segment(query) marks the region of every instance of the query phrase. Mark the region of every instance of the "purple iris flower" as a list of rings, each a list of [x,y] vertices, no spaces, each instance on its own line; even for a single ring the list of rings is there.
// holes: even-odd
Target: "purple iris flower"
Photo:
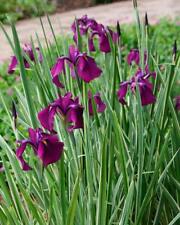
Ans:
[[[175,107],[179,112],[180,110],[180,96],[176,96],[175,101]]]
[[[32,47],[28,44],[24,44],[23,49],[24,54],[26,54],[29,58],[31,61],[35,62],[35,58]],[[8,73],[11,74],[15,71],[17,64],[18,66],[18,61],[16,57],[17,56],[12,56],[11,59],[11,61],[8,68]],[[38,59],[40,63],[41,63],[43,59],[42,56],[41,52],[40,52],[39,48],[36,48],[36,49],[38,55]],[[30,68],[30,66],[28,62],[25,58],[23,58],[24,62],[25,69],[26,68]]]
[[[128,89],[129,86],[131,90],[134,95],[136,89],[136,85],[138,85],[140,93],[142,107],[143,106],[150,104],[153,104],[156,100],[155,96],[153,94],[153,86],[148,79],[151,76],[155,77],[155,72],[150,73],[152,72],[147,73],[148,69],[144,72],[140,69],[138,69],[138,70],[134,76],[128,81],[125,81],[120,84],[120,87],[117,93],[119,102],[124,105],[126,105],[125,97],[127,93]]]
[[[97,36],[98,36],[99,41],[99,45],[100,51],[107,53],[111,51],[109,39],[108,35],[109,33],[111,37],[113,42],[115,43],[117,42],[119,37],[118,33],[113,31],[108,27],[106,27],[102,24],[98,23],[93,19],[87,17],[87,15],[84,16],[76,20],[79,27],[80,34],[81,36],[86,35],[88,36],[88,40],[89,50],[91,51],[95,51],[94,41],[94,37]],[[76,26],[75,22],[74,22],[71,27],[74,34],[73,38],[76,43],[77,43],[77,37]]]
[[[133,60],[136,64],[137,65],[139,65],[140,61],[140,53],[138,49],[131,49],[127,57],[127,63],[130,65],[132,65]],[[146,64],[147,60],[147,54],[145,51],[144,56],[144,64]]]
[[[92,94],[89,90],[88,95],[88,100],[89,114],[90,116],[94,115],[93,108],[92,99],[93,97],[94,101],[96,108],[97,112],[100,113],[104,112],[106,108],[106,105],[102,100],[100,96],[100,93],[99,92],[97,93],[93,96],[92,95]]]
[[[58,87],[63,88],[64,86],[59,80],[59,74],[64,73],[65,73],[65,62],[67,62],[71,70],[71,74],[74,78],[76,75],[75,71],[76,71],[78,76],[87,83],[88,83],[101,75],[102,70],[98,67],[94,59],[86,54],[87,53],[80,53],[77,48],[73,47],[75,46],[70,46],[69,49],[69,56],[63,56],[58,58],[56,64],[52,67],[51,71],[53,83]]]
[[[28,164],[23,158],[23,154],[27,146],[30,145],[33,149],[35,154],[42,162],[44,167],[48,166],[50,164],[54,163],[60,159],[63,152],[64,143],[59,141],[58,137],[56,134],[52,134],[44,133],[41,128],[35,129],[30,128],[28,129],[29,135],[29,139],[18,141],[21,145],[17,148],[16,155],[21,164],[23,170],[27,171],[31,169],[31,168]]]
[[[75,99],[72,99],[72,94],[69,92],[62,96],[61,96],[47,107],[38,113],[38,118],[42,126],[46,129],[53,132],[55,115],[58,114],[64,123],[67,127],[67,130],[70,132],[74,130],[74,129],[78,129],[83,128],[83,109],[82,105],[79,104],[79,100],[77,96]]]
[[[108,33],[109,33],[111,37],[113,42],[115,43],[117,42],[119,37],[118,33],[113,31],[109,28],[105,28],[104,25],[100,24],[98,24],[97,29],[91,32],[90,36],[88,40],[89,50],[91,51],[95,51],[94,41],[94,37],[97,36],[98,36],[99,42],[99,48],[101,52],[107,53],[111,51],[111,49],[109,39]]]
[[[97,29],[98,23],[94,20],[96,19],[90,18],[89,19],[87,15],[85,15],[83,16],[80,18],[79,18],[75,21],[73,23],[71,27],[72,30],[74,34],[73,38],[76,43],[77,43],[77,38],[76,23],[76,21],[79,28],[80,34],[83,35],[87,34],[88,30],[88,29],[95,30]]]

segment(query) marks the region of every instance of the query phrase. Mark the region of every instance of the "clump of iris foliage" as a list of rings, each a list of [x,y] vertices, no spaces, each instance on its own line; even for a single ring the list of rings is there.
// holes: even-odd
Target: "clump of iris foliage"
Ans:
[[[180,107],[178,83],[180,74],[179,67],[180,61],[176,41],[172,50],[162,51],[159,47],[157,42],[159,33],[148,25],[147,15],[145,22],[140,22],[137,7],[135,3],[136,27],[137,36],[128,41],[128,34],[123,34],[123,30],[117,23],[117,29],[111,29],[86,16],[76,19],[71,27],[73,34],[72,40],[62,38],[60,43],[52,30],[55,43],[53,50],[47,42],[46,54],[37,35],[38,49],[34,44],[21,46],[14,26],[12,23],[13,40],[9,39],[8,34],[4,31],[7,36],[15,54],[12,58],[8,68],[9,76],[13,76],[15,72],[20,74],[22,84],[14,88],[13,105],[10,107],[2,93],[1,100],[7,115],[7,125],[12,127],[13,138],[9,140],[1,135],[0,140],[1,152],[0,193],[1,197],[0,208],[0,223],[5,224],[65,224],[69,225],[90,224],[102,225],[109,224],[131,225],[150,224],[170,225],[177,224],[180,217],[179,200],[179,184],[180,177],[179,170],[180,160],[179,156],[180,140],[180,118],[179,111]],[[169,46],[162,46],[162,49],[170,49]]]
[[[28,17],[33,17],[43,15],[43,14],[49,12],[47,13],[53,12],[55,7],[54,6],[53,4],[46,0],[1,0],[0,3],[0,21],[5,22],[6,22],[10,19],[16,21],[16,20]]]

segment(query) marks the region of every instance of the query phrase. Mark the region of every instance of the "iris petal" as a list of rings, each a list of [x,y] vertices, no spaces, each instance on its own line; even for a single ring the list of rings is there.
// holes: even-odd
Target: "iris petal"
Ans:
[[[52,131],[54,126],[54,117],[56,112],[56,108],[54,107],[48,106],[48,107],[44,109],[38,113],[38,118],[42,126],[46,129],[50,131]]]
[[[155,96],[153,94],[152,88],[149,87],[151,86],[149,86],[144,82],[140,83],[139,82],[139,86],[141,99],[142,106],[143,106],[154,103],[156,100]]]
[[[68,131],[71,132],[75,129],[78,129],[83,128],[83,107],[79,105],[71,105],[69,110],[67,114],[67,121],[72,124],[72,126],[71,124],[68,128]]]
[[[53,82],[57,87],[64,88],[64,86],[59,80],[59,74],[64,73],[65,73],[65,59],[60,57],[59,59],[58,57],[56,64],[52,67],[51,71],[52,79]]]
[[[101,51],[107,53],[111,51],[111,50],[108,37],[107,34],[103,33],[99,35],[99,47]]]
[[[93,98],[94,98],[94,100],[97,110],[98,113],[100,113],[104,112],[105,108],[106,110],[106,105],[102,100],[100,96],[100,93],[96,93]],[[88,93],[88,102],[89,114],[92,115],[94,114],[93,110],[92,101],[92,95],[90,91]]]
[[[44,166],[48,166],[50,164],[54,163],[60,159],[63,152],[63,146],[64,146],[63,142],[59,142],[57,138],[56,141],[51,141],[51,139],[47,139],[49,138],[46,139],[39,143],[37,153],[38,157],[41,159]]]
[[[99,93],[97,93],[94,97],[95,102],[97,105],[97,112],[101,113],[105,111],[106,107],[106,105],[102,100]]]
[[[23,140],[25,141],[21,141],[21,143],[19,147],[16,152],[16,155],[21,164],[23,170],[26,171],[30,170],[31,168],[26,162],[23,157],[23,154],[28,144],[32,145],[31,141],[27,140]]]
[[[88,45],[89,51],[93,52],[94,50],[95,52],[95,46],[94,45],[93,38],[91,36],[88,40]]]
[[[91,57],[83,55],[78,58],[77,67],[77,72],[80,78],[86,82],[88,83],[101,75],[102,70],[98,67],[94,59]]]
[[[120,85],[120,87],[117,93],[119,102],[123,104],[124,105],[126,105],[127,104],[125,100],[125,96],[126,96],[129,83],[130,82],[122,82]]]
[[[18,63],[16,56],[12,56],[11,58],[11,62],[8,68],[8,73],[11,74],[15,71],[15,69]]]

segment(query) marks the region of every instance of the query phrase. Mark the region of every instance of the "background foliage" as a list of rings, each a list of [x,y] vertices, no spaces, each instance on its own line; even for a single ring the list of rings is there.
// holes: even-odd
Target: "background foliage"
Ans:
[[[54,5],[53,5],[47,0],[5,0],[1,0],[0,3],[0,21],[6,22],[8,17],[12,20],[17,20],[22,18],[38,16],[42,15],[46,12],[50,13],[50,12],[54,11]]]

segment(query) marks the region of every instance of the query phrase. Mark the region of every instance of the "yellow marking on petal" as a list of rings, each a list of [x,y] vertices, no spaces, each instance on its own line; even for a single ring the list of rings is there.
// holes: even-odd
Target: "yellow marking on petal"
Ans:
[[[47,141],[43,140],[42,142],[47,146]]]

